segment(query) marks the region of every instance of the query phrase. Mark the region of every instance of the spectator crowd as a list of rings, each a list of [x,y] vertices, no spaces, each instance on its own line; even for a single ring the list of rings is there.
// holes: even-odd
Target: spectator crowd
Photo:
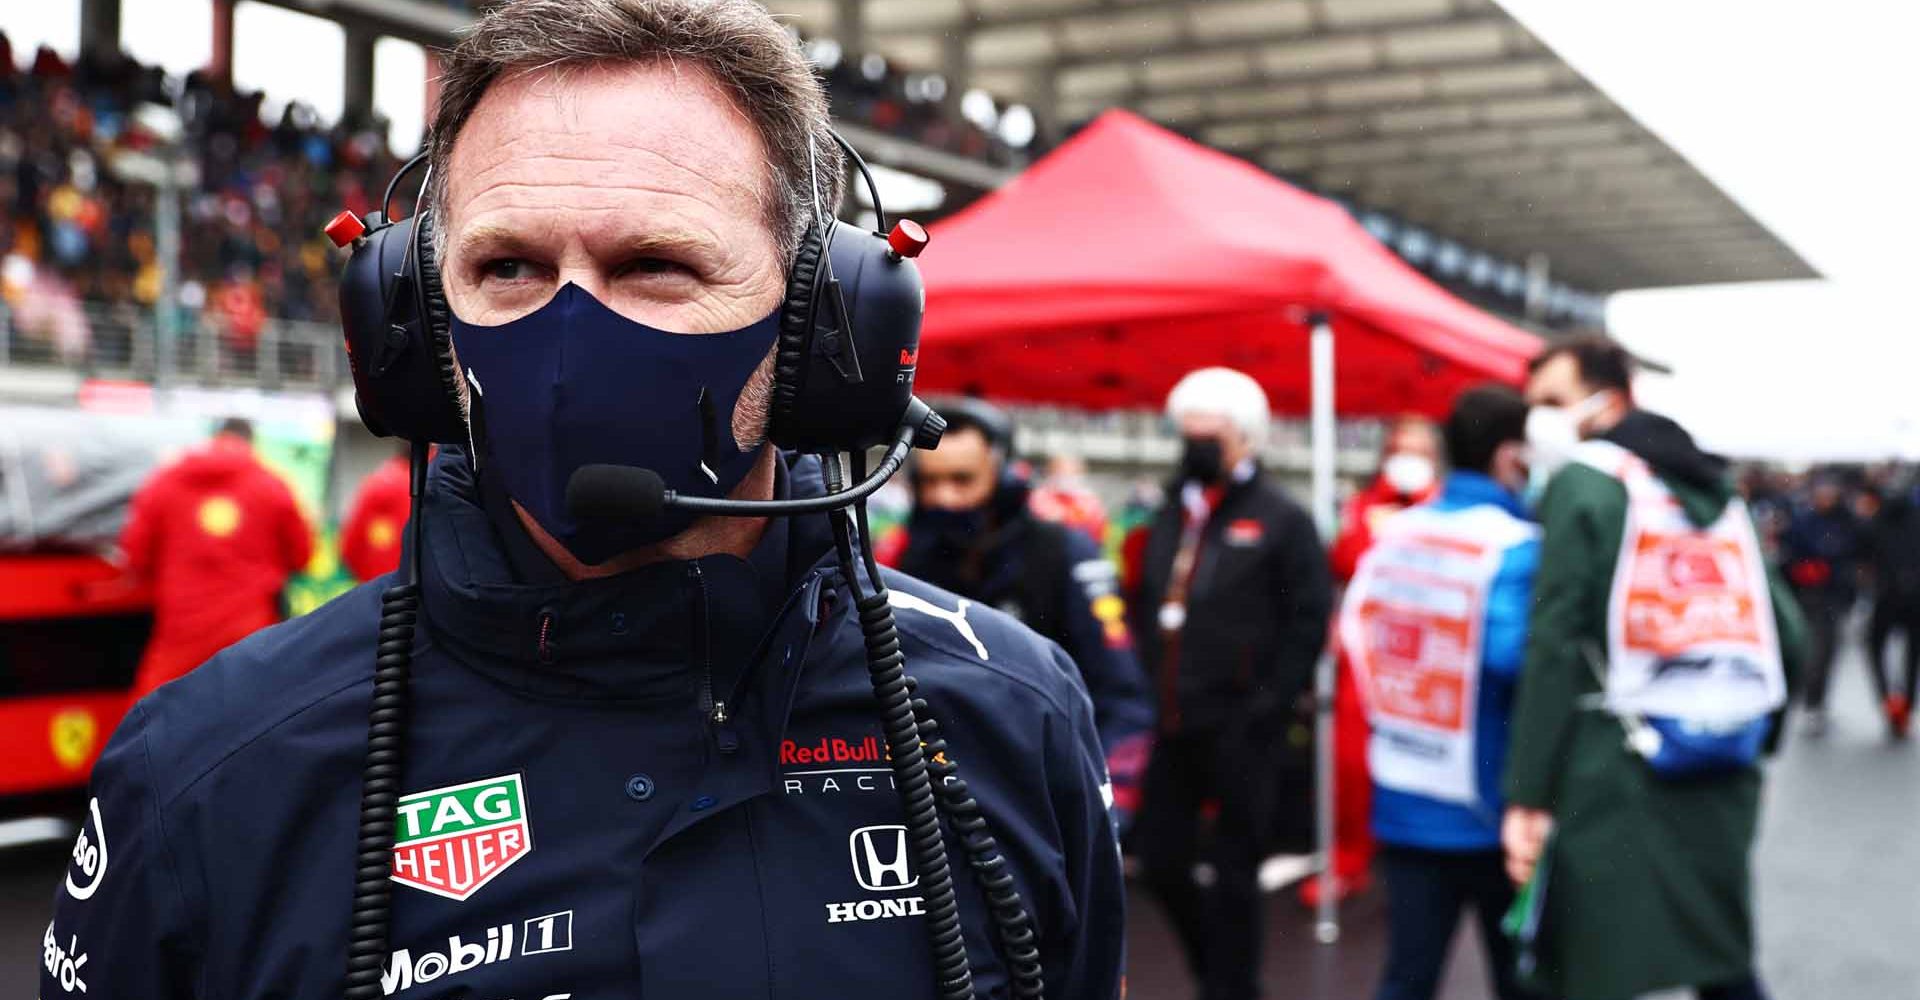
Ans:
[[[202,319],[234,349],[248,350],[269,317],[327,322],[336,312],[331,260],[319,228],[339,207],[368,212],[396,164],[377,121],[322,124],[309,107],[289,103],[274,123],[262,118],[262,93],[238,91],[212,74],[195,72],[178,79],[119,54],[85,54],[70,63],[45,46],[20,70],[5,37],[0,37],[0,260],[4,260],[5,301],[13,313],[14,351],[78,360],[92,332],[80,302],[131,315],[152,309],[163,291],[154,184],[122,162],[145,153],[154,164],[177,157],[192,165],[182,196],[177,300],[182,328],[197,329]],[[169,124],[138,112],[145,104],[170,109],[179,133]],[[102,325],[102,335],[131,328],[127,322]]]
[[[335,266],[320,228],[337,211],[371,212],[400,161],[386,143],[387,125],[378,116],[327,123],[306,104],[291,101],[269,120],[263,92],[237,89],[221,76],[200,70],[178,78],[120,53],[83,53],[71,62],[43,45],[22,67],[5,35],[0,33],[0,299],[7,308],[11,358],[81,363],[92,348],[111,358],[129,358],[128,332],[151,314],[163,291],[153,171],[128,170],[128,161],[145,153],[152,165],[177,157],[192,165],[182,192],[177,301],[179,330],[211,330],[233,354],[250,355],[269,318],[331,323],[337,317]],[[845,53],[832,41],[815,41],[807,50],[829,86],[836,116],[956,154],[1005,164],[1016,162],[1022,153],[957,110],[937,76],[904,73],[878,55]],[[411,192],[396,192],[397,211],[410,211]],[[151,104],[171,111],[157,116],[140,112]]]

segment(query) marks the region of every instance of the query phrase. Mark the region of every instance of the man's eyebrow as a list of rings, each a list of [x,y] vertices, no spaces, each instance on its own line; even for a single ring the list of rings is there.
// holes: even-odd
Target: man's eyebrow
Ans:
[[[632,233],[615,238],[613,244],[621,255],[629,257],[668,254],[704,256],[716,253],[721,245],[709,235],[685,230],[669,231]],[[458,256],[471,256],[481,251],[493,254],[528,254],[536,249],[536,241],[529,240],[521,229],[493,223],[478,223],[462,232],[457,241],[456,250]]]
[[[455,245],[455,256],[469,256],[483,249],[491,253],[504,253],[511,254],[524,253],[532,249],[531,243],[520,229],[496,224],[481,223],[462,231]]]
[[[633,257],[653,255],[664,253],[685,255],[703,256],[715,253],[720,249],[720,244],[709,235],[685,230],[637,233],[622,236],[613,241],[625,257]]]

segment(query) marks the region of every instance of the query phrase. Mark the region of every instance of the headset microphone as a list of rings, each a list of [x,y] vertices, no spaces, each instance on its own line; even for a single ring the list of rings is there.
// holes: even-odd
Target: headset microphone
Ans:
[[[567,512],[577,520],[651,519],[666,510],[668,490],[661,476],[653,470],[621,465],[595,464],[582,467],[570,475],[565,494]]]
[[[913,448],[931,449],[937,445],[947,423],[921,399],[914,397],[887,451],[871,475],[848,488],[817,497],[782,500],[741,500],[683,495],[666,487],[664,479],[654,470],[623,465],[595,464],[580,467],[569,479],[565,496],[568,513],[578,520],[652,518],[671,508],[712,516],[745,517],[789,516],[829,512],[863,500],[884,485],[900,468]]]

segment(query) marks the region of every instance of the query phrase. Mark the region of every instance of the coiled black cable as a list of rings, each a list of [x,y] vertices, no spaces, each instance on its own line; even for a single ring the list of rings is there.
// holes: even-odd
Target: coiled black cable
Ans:
[[[1014,880],[976,800],[969,793],[965,780],[958,775],[958,766],[923,698],[913,697],[911,703],[936,789],[952,826],[967,852],[969,864],[988,900],[1001,949],[1011,975],[1014,996],[1020,998],[1044,998],[1044,980],[1037,935]]]
[[[1045,985],[1036,932],[1018,888],[977,801],[970,794],[925,699],[913,697],[916,681],[901,673],[939,805],[943,807],[968,856],[968,862],[989,902],[998,943],[1010,973],[1015,998],[1044,998]],[[865,500],[854,505],[865,568],[876,592],[874,598],[886,612],[884,626],[895,656],[899,658],[897,633],[873,544]],[[865,479],[865,457],[857,450],[849,455],[852,479]],[[843,570],[851,576],[850,561],[845,546],[840,550]],[[869,636],[870,664],[873,646],[863,613],[863,633]]]
[[[404,764],[411,650],[420,607],[421,502],[429,457],[425,443],[413,444],[410,475],[411,512],[408,527],[409,556],[405,581],[383,592],[355,859],[354,890],[344,996],[349,1000],[375,1000],[384,996],[381,978],[390,943],[391,857]]]
[[[845,508],[829,513],[841,571],[855,605],[896,789],[906,813],[906,835],[918,867],[937,993],[944,1000],[973,1000],[972,975],[935,797],[910,696],[898,634],[884,587],[875,577],[876,594],[863,596],[850,537],[852,528]],[[825,455],[828,492],[838,492],[842,473],[837,456]]]

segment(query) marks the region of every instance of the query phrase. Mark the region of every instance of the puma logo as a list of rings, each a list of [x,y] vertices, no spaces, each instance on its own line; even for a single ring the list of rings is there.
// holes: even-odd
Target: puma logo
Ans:
[[[959,599],[957,607],[950,611],[933,604],[917,596],[891,589],[888,595],[890,604],[895,608],[920,612],[945,621],[952,625],[962,638],[972,645],[981,660],[989,660],[988,651],[964,615],[972,602],[966,599]]]

